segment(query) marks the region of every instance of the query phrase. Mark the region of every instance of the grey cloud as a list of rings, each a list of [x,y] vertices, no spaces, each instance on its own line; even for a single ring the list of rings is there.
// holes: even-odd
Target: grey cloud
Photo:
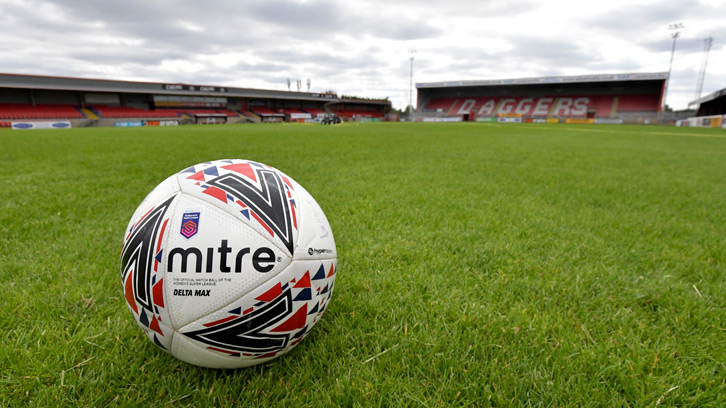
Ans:
[[[543,7],[547,7],[547,3],[534,0],[504,0],[470,1],[430,0],[423,2],[419,0],[402,0],[395,3],[399,6],[404,6],[409,9],[411,13],[418,14],[425,18],[459,17],[464,15],[474,17],[480,17],[484,18],[492,16],[507,17],[516,15]],[[386,0],[375,0],[367,2],[376,4],[381,10],[385,10],[389,6],[390,2]]]
[[[139,65],[152,66],[160,64],[165,60],[183,60],[187,58],[186,54],[176,51],[160,53],[144,52],[140,52],[132,47],[128,47],[120,49],[110,47],[101,49],[97,48],[89,48],[73,49],[69,51],[67,55],[71,58],[79,60],[92,62],[96,64],[119,65],[137,64]]]
[[[511,53],[521,60],[550,65],[557,65],[563,68],[580,65],[585,61],[593,57],[590,49],[578,45],[574,42],[569,40],[556,38],[554,39],[531,36],[513,37],[514,48]]]
[[[717,30],[709,31],[705,33],[700,32],[696,33],[691,33],[685,30],[682,34],[676,41],[676,53],[680,55],[685,54],[691,54],[702,53],[704,49],[704,41],[706,37],[713,37],[711,52],[717,52],[724,49],[724,39],[726,39],[726,28]],[[645,41],[639,44],[647,51],[654,52],[670,52],[672,48],[672,38],[665,36],[657,41]],[[693,55],[689,55],[689,58],[693,58]]]
[[[237,72],[254,73],[258,73],[262,74],[269,73],[277,73],[286,70],[287,66],[283,64],[268,62],[255,64],[251,64],[246,62],[240,62],[233,67],[233,71]]]
[[[513,48],[505,53],[493,51],[486,45],[476,49],[465,47],[449,47],[437,51],[456,61],[450,68],[458,74],[471,78],[474,73],[490,70],[492,66],[500,68],[492,74],[498,78],[510,77],[508,68],[515,68],[525,66],[532,67],[537,70],[537,75],[561,75],[564,70],[571,67],[581,67],[587,62],[597,58],[591,51],[569,40],[548,38],[526,35],[513,35],[497,41],[504,41]],[[419,71],[428,74],[435,74],[436,64],[422,62],[418,63]]]
[[[271,48],[257,51],[255,55],[265,60],[272,61],[295,61],[295,66],[279,65],[278,68],[286,67],[286,71],[290,74],[300,70],[312,71],[320,78],[328,78],[340,76],[368,75],[387,63],[376,56],[375,47],[363,49],[358,52],[344,53],[336,53],[324,50],[310,52],[287,47],[285,48]]]
[[[603,73],[612,72],[616,73],[633,72],[639,72],[642,68],[642,64],[637,61],[632,60],[628,60],[613,62],[602,59],[592,61],[588,61],[582,64],[582,66],[587,68],[589,72],[598,73]]]
[[[336,31],[346,24],[344,16],[346,14],[342,8],[340,2],[328,1],[322,1],[303,3],[281,0],[271,0],[273,1],[254,2],[247,7],[247,11],[255,20],[263,21],[290,31],[290,35],[331,32]]]
[[[367,37],[406,40],[429,38],[440,34],[440,30],[423,21],[403,17],[384,17],[379,13],[369,15],[348,7],[344,7],[344,3],[327,0],[304,2],[277,0],[262,2],[226,2],[213,0],[203,3],[159,1],[153,2],[130,1],[124,2],[83,2],[76,0],[64,0],[53,3],[70,15],[72,20],[102,23],[104,33],[117,35],[121,37],[144,38],[149,45],[198,51],[205,49],[240,48],[246,46],[269,46],[282,42],[322,41],[336,33],[345,33],[349,36],[363,38]],[[189,22],[205,29],[201,33],[185,29],[179,22]],[[54,27],[59,31],[72,31],[72,21],[65,27]]]
[[[694,88],[703,45],[699,22],[709,20],[708,29],[715,26],[711,65],[724,50],[725,26],[712,21],[726,13],[724,7],[704,5],[694,0],[647,4],[637,3],[597,16],[583,14],[568,23],[579,36],[558,39],[546,32],[535,33],[520,25],[517,15],[548,12],[553,6],[534,0],[499,0],[482,2],[439,0],[404,0],[394,3],[381,0],[361,0],[355,3],[330,0],[273,0],[264,2],[208,0],[202,3],[185,0],[128,1],[118,2],[59,0],[49,3],[61,11],[49,16],[38,0],[19,2],[0,0],[0,71],[69,76],[96,76],[111,75],[115,78],[212,84],[246,87],[246,83],[267,84],[273,89],[286,89],[286,78],[303,75],[313,78],[313,89],[337,89],[366,96],[408,96],[409,61],[406,49],[413,47],[419,50],[414,66],[414,81],[424,77],[433,80],[508,78],[519,76],[558,75],[572,71],[607,72],[640,71],[642,67],[660,61],[671,45],[666,25],[678,21],[691,21],[679,40],[674,68],[674,83]],[[624,39],[641,48],[643,57],[604,58],[597,46]],[[251,59],[227,60],[228,68],[215,63],[219,54],[250,55]],[[454,33],[481,38],[475,47],[463,47]],[[487,24],[494,19],[512,22],[501,32],[493,33]],[[180,70],[162,71],[163,61],[182,62]],[[711,77],[707,72],[706,83],[725,83],[724,75]],[[500,41],[512,48],[506,52],[496,51]],[[459,33],[460,25],[467,25],[467,29]],[[193,67],[185,71],[185,60]],[[657,41],[652,33],[662,33]]]
[[[426,21],[417,20],[406,16],[387,17],[378,10],[373,14],[368,14],[355,7],[345,7],[343,3],[329,0],[301,3],[284,0],[273,0],[273,1],[255,3],[247,9],[252,20],[263,21],[274,27],[274,35],[287,39],[324,41],[333,34],[343,32],[352,37],[364,39],[365,37],[384,38],[394,40],[406,40],[430,38],[440,34],[440,30],[432,26]]]
[[[676,52],[679,54],[688,54],[699,53],[703,51],[704,45],[702,39],[684,38],[678,38],[676,41]],[[664,38],[657,41],[650,41],[639,43],[646,51],[655,52],[670,52],[673,46],[673,42],[672,38]]]
[[[398,40],[402,41],[423,39],[435,37],[442,33],[440,29],[411,20],[405,21],[404,22],[389,20],[382,20],[377,26],[377,28],[371,35],[392,40]]]
[[[191,9],[182,3],[160,1],[148,2],[133,1],[117,2],[84,2],[73,0],[61,0],[53,3],[71,16],[64,27],[59,27],[59,32],[77,32],[82,43],[82,38],[95,35],[114,35],[120,38],[129,38],[144,39],[146,46],[163,47],[169,49],[184,49],[188,51],[197,51],[224,46],[234,46],[240,43],[238,36],[240,28],[244,27],[243,19],[235,15],[245,16],[241,11],[220,15],[221,10],[226,12],[235,7],[233,1],[226,5],[219,4],[219,8],[215,8],[214,2],[206,2]],[[182,21],[197,25],[202,28],[203,32],[197,32],[184,28]],[[82,21],[82,32],[78,32],[74,29]]]
[[[653,4],[634,4],[629,7],[620,8],[603,15],[583,18],[583,25],[597,31],[615,36],[636,32],[654,32],[661,30],[665,33],[669,24],[678,22],[690,14],[692,9],[699,6],[698,1],[694,0],[675,1],[663,1]]]

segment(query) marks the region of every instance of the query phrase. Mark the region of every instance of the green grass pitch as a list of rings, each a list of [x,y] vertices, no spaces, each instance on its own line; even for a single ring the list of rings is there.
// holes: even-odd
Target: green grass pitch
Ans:
[[[0,131],[0,406],[18,407],[193,406],[269,406],[292,407],[355,406],[411,407],[481,406],[726,407],[726,134],[723,130],[641,126],[451,124],[384,124],[191,126],[167,128]],[[330,219],[339,252],[338,278],[330,307],[308,337],[288,354],[260,367],[225,371],[196,368],[176,360],[145,339],[124,304],[119,274],[119,251],[127,221],[144,196],[168,175],[202,161],[242,157],[273,165],[296,179],[315,197]]]

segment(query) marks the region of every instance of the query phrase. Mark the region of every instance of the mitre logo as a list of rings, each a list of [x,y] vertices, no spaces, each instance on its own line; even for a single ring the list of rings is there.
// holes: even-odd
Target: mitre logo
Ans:
[[[184,238],[189,239],[196,235],[199,229],[200,211],[188,210],[183,214],[182,219],[180,233]]]
[[[277,256],[272,248],[262,246],[255,249],[249,247],[233,248],[228,239],[222,239],[218,247],[201,248],[193,247],[186,248],[176,247],[171,249],[168,254],[167,267],[167,272],[177,271],[183,273],[188,271],[199,273],[203,272],[210,273],[217,271],[224,273],[243,273],[243,265],[251,265],[255,271],[263,273],[271,271],[274,267],[276,262],[280,262],[282,258]],[[179,268],[175,269],[175,260]]]

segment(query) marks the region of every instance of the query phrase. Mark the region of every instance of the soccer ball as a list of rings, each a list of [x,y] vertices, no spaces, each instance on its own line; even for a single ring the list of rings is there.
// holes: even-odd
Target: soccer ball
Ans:
[[[308,334],[328,306],[335,283],[337,256],[333,234],[324,213],[310,194],[291,178],[274,168],[257,162],[234,159],[202,163],[188,168],[166,179],[147,196],[135,212],[127,228],[121,252],[121,277],[127,306],[150,341],[179,359],[195,365],[214,368],[235,368],[254,365],[273,359],[291,350]]]

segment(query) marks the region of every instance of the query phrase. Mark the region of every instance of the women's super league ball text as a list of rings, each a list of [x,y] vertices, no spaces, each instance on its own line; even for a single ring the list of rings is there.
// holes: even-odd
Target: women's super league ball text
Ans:
[[[210,368],[235,368],[259,364],[286,353],[301,341],[321,317],[329,303],[335,283],[337,256],[333,235],[324,213],[310,194],[291,178],[276,169],[260,163],[237,159],[213,161],[192,166],[166,179],[147,196],[135,212],[126,231],[121,254],[121,276],[124,295],[129,309],[149,339],[159,347],[185,362]]]

